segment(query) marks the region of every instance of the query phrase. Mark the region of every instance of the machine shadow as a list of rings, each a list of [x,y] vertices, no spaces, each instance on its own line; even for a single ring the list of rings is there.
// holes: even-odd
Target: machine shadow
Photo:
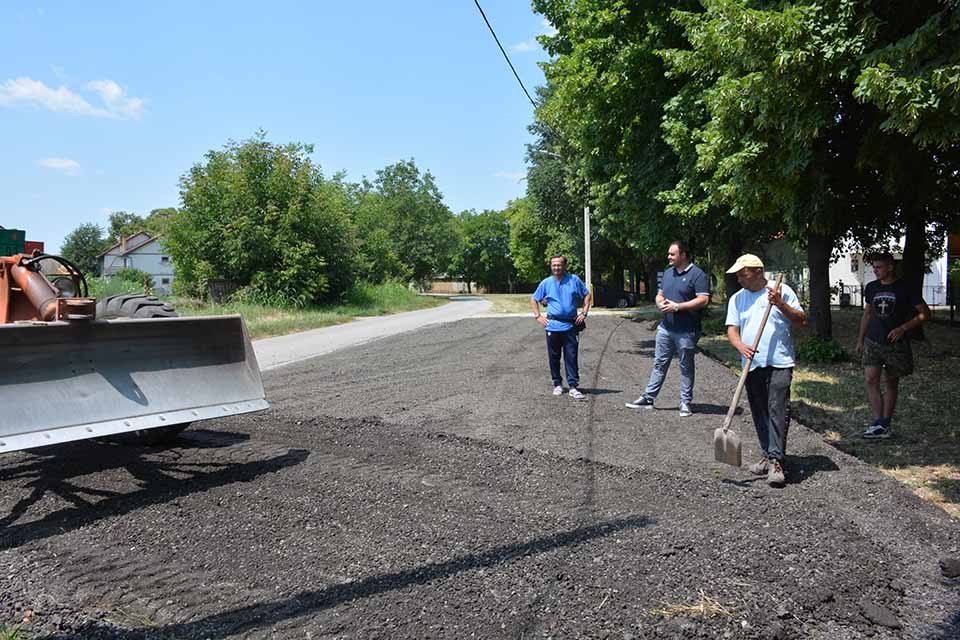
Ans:
[[[0,550],[15,548],[27,543],[81,528],[103,518],[120,516],[151,505],[164,503],[181,497],[237,482],[248,482],[258,477],[300,464],[310,455],[307,450],[291,449],[286,453],[261,460],[242,462],[199,461],[194,457],[184,460],[182,453],[198,449],[222,448],[248,441],[247,435],[198,430],[178,440],[174,446],[162,448],[84,441],[34,450],[20,463],[0,468],[0,480],[8,493],[19,488],[29,489],[29,495],[22,498],[5,514],[0,514]],[[80,486],[74,479],[121,468],[137,479],[137,488],[129,492],[119,492]],[[17,523],[32,507],[51,494],[73,505],[28,522]]]

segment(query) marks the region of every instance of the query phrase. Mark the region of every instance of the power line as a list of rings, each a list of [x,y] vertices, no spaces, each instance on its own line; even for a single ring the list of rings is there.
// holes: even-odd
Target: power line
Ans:
[[[507,53],[501,43],[490,22],[484,12],[478,0],[474,0],[477,7],[487,26],[494,38],[515,77],[517,80],[526,96],[535,109],[537,108],[536,102],[532,99],[523,82],[516,71]]]

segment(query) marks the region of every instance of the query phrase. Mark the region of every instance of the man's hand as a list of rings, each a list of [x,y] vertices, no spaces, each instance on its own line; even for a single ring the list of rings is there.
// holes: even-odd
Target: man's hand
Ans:
[[[887,339],[891,342],[899,342],[906,332],[902,324],[901,326],[896,327],[888,333]]]
[[[751,359],[755,356],[756,350],[750,346],[741,341],[739,341],[733,345],[742,356],[747,359]]]
[[[864,349],[864,341],[862,340],[858,340],[858,341],[855,348],[856,353],[858,357],[862,357]]]
[[[773,288],[769,289],[768,298],[770,304],[779,308],[783,303],[782,294],[779,288]]]
[[[668,313],[673,313],[675,308],[675,302],[665,298],[657,304],[659,311],[665,314]]]
[[[537,321],[545,328],[547,327],[548,322],[547,318],[543,315],[541,314],[536,317]]]
[[[580,312],[577,316],[575,320],[575,324],[579,325],[583,325],[585,321],[586,317],[585,313]]]

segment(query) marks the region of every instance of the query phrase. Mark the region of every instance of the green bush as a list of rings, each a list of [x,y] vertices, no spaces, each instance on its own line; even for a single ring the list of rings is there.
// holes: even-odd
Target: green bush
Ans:
[[[142,280],[138,282],[136,281],[119,278],[96,277],[87,279],[90,296],[99,299],[103,299],[110,296],[120,294],[130,294],[143,293],[143,287]]]
[[[151,275],[144,271],[139,269],[126,267],[118,270],[110,277],[114,279],[137,284],[141,290],[145,287],[152,288],[154,283]]]
[[[703,312],[701,319],[701,333],[706,336],[719,335],[726,335],[725,314],[725,305],[718,307],[707,307]]]
[[[815,338],[808,338],[800,343],[797,349],[798,358],[803,362],[817,364],[824,364],[840,362],[847,359],[848,355],[844,348],[835,340],[822,340]]]

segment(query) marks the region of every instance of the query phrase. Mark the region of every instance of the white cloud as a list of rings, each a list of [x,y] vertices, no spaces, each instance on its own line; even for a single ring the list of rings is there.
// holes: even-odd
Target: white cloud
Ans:
[[[520,172],[514,172],[498,171],[493,174],[493,177],[509,179],[516,182],[520,182],[526,178],[526,173]]]
[[[510,51],[516,53],[524,53],[536,50],[540,47],[536,40],[530,40],[528,41],[522,42],[514,44],[509,47]]]
[[[143,101],[139,98],[127,96],[122,88],[116,83],[110,80],[98,80],[87,83],[86,88],[99,94],[108,109],[119,117],[126,118],[139,119],[143,108]]]
[[[42,107],[55,112],[64,112],[96,117],[103,117],[119,119],[139,119],[143,109],[143,101],[138,98],[126,96],[125,91],[112,80],[99,80],[88,83],[85,88],[97,93],[104,106],[96,106],[88,102],[85,98],[62,85],[55,90],[40,81],[25,77],[21,77],[0,82],[0,106],[13,106],[19,104],[24,104]]]
[[[48,169],[60,171],[69,176],[77,176],[80,172],[80,167],[79,163],[71,159],[63,158],[47,158],[36,161],[37,165]]]
[[[541,49],[539,43],[535,37],[531,39],[508,46],[510,51],[516,53],[525,53]],[[555,36],[558,32],[547,19],[543,19],[541,25],[542,29],[538,35]]]

